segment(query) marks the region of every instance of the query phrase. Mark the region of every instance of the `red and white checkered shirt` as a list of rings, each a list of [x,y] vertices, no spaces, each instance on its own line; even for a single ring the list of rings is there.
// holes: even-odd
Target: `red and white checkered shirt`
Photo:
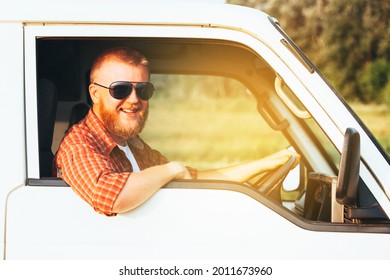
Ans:
[[[95,211],[109,216],[116,215],[112,211],[115,201],[132,171],[132,167],[124,152],[120,150],[96,115],[90,110],[86,118],[70,129],[62,141],[55,158],[55,162],[57,171],[57,175],[67,182],[78,195],[93,207]],[[139,136],[129,140],[128,144],[141,170],[157,165],[165,164],[169,161],[159,152],[150,148]],[[193,178],[196,178],[197,173],[196,169],[188,168]]]

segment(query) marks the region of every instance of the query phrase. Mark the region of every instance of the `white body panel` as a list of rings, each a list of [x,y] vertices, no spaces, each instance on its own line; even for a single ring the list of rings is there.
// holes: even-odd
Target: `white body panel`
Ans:
[[[23,50],[23,28],[21,23],[0,23],[0,35],[7,37],[7,43],[0,44],[0,91],[1,107],[0,114],[2,134],[0,138],[0,208],[0,256],[4,250],[4,245],[6,217],[6,203],[8,194],[16,187],[25,184],[26,176],[26,160],[25,137],[24,93]],[[12,104],[12,106],[6,106],[5,102]]]
[[[7,259],[146,259],[304,259],[360,259],[363,253],[371,258],[382,259],[390,257],[390,243],[386,234],[328,233],[305,230],[285,219],[250,197],[234,191],[174,189],[163,189],[145,204],[133,211],[113,218],[95,214],[90,208],[73,194],[70,188],[32,188],[24,187],[13,193],[10,198],[9,219],[7,230]],[[18,211],[21,205],[29,207],[30,211]]]

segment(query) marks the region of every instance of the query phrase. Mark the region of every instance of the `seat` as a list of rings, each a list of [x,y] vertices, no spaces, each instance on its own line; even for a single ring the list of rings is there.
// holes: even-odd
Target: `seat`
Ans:
[[[84,103],[77,103],[77,104],[73,106],[70,115],[69,120],[68,129],[74,125],[75,124],[76,124],[86,116],[90,108],[90,107],[88,104]]]
[[[78,123],[80,121],[86,116],[88,112],[91,107],[92,102],[91,97],[87,94],[86,95],[86,103],[81,102],[76,104],[72,107],[69,119],[68,128],[68,129],[72,127],[73,125]],[[88,70],[85,74],[85,81],[86,89],[85,87],[86,92],[88,93],[89,89],[90,79],[90,70]]]
[[[53,161],[54,157],[53,153],[51,149],[53,139],[54,127],[57,109],[58,96],[58,92],[55,85],[50,79],[43,78],[38,81],[37,91],[38,111],[38,122],[39,144],[39,157],[40,177],[53,177]]]

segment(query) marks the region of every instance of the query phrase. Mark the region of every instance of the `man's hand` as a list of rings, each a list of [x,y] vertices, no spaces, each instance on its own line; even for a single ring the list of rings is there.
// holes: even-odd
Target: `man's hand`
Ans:
[[[295,156],[295,160],[294,164],[292,168],[293,168],[299,164],[300,159],[300,155],[293,151],[286,149],[285,149],[264,158],[267,161],[266,165],[268,170],[272,170],[282,165],[288,161],[291,157],[291,156]]]
[[[270,171],[279,167],[289,160],[293,154],[295,157],[295,161],[293,167],[294,167],[298,164],[300,159],[300,155],[294,152],[287,149],[285,149],[261,159],[241,164],[234,166],[207,171],[198,172],[198,179],[230,180],[232,181],[245,182],[254,175]]]
[[[192,178],[189,172],[185,166],[179,162],[169,162],[168,165],[174,174],[177,174],[174,179],[192,179]]]

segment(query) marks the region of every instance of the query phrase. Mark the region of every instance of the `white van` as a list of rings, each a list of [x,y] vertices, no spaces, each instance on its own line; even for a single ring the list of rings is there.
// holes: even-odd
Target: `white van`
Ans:
[[[1,2],[0,7],[0,85],[1,103],[0,118],[2,133],[0,140],[0,252],[2,259],[342,259],[390,259],[390,159],[364,124],[279,26],[277,20],[257,10],[232,5],[180,4],[135,5],[130,1],[78,1],[56,3],[48,1],[23,1]],[[201,79],[220,78],[234,80],[252,100],[247,110],[254,109],[253,122],[261,122],[273,131],[283,147],[289,146],[301,155],[301,163],[292,180],[281,182],[290,171],[290,166],[284,166],[261,179],[248,182],[193,180],[172,182],[135,210],[111,218],[98,214],[79,198],[65,182],[52,176],[52,160],[60,141],[68,127],[81,118],[89,107],[87,88],[89,68],[94,57],[105,48],[118,45],[132,46],[150,58],[152,79],[165,81],[178,75],[195,76]],[[246,123],[238,133],[242,137],[250,137],[254,147],[244,147],[256,151],[262,140],[245,131]],[[216,119],[215,106],[209,108],[208,124],[218,125]],[[217,152],[219,143],[207,143],[212,146],[206,153]],[[169,141],[157,135],[150,137],[158,142]],[[156,108],[163,98],[155,98]],[[227,123],[225,129],[233,129]]]

